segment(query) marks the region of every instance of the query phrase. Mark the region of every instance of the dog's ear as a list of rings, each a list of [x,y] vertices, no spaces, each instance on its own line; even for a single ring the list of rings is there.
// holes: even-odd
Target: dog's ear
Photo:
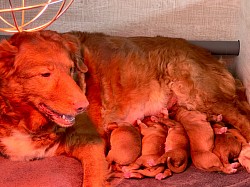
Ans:
[[[18,48],[12,45],[6,40],[2,40],[0,43],[0,75],[2,76],[6,75],[10,72],[13,67],[15,58],[16,53],[17,55],[18,49]]]
[[[70,53],[70,55],[72,59],[74,62],[75,68],[73,73],[73,77],[76,82],[80,88],[84,91],[86,90],[85,76],[84,73],[86,73],[88,70],[87,66],[84,64],[82,54],[81,44],[78,38],[75,36],[71,34],[69,34],[65,33],[67,34],[62,34],[62,36],[65,40],[64,45]]]
[[[78,70],[79,71],[83,73],[86,73],[88,70],[87,66],[84,64],[81,51],[81,44],[78,38],[76,36],[67,33],[62,35],[63,37],[66,41],[66,43],[64,44],[69,51],[73,60],[75,64],[75,66]]]

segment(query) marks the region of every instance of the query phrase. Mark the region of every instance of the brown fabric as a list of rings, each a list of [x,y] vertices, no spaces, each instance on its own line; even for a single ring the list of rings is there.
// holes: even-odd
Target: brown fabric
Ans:
[[[63,156],[57,156],[59,157],[45,158],[45,159],[28,162],[11,161],[0,157],[0,187],[71,187],[80,187],[82,183],[82,171],[80,162],[74,159]],[[175,174],[168,178],[160,181],[153,178],[135,179],[122,179],[118,178],[112,181],[112,187],[185,187],[199,187],[203,186],[212,187],[223,187],[227,186],[234,187],[245,187],[250,186],[250,176],[242,166],[237,173],[230,175],[213,172],[207,172],[197,169],[192,165],[184,172],[179,174]]]
[[[239,170],[236,174],[228,175],[223,173],[209,172],[203,171],[196,168],[192,165],[185,172],[177,174],[172,174],[174,175],[170,177],[160,181],[153,178],[135,179],[117,179],[113,181],[114,186],[117,187],[223,187],[227,186],[234,187],[245,187],[250,186],[250,176],[243,168],[239,168]]]
[[[11,161],[7,159],[0,157],[0,187],[80,187],[82,184],[82,168],[80,163],[76,159],[70,158],[63,156],[57,156],[59,157],[54,157],[38,160],[28,162],[22,161]]]

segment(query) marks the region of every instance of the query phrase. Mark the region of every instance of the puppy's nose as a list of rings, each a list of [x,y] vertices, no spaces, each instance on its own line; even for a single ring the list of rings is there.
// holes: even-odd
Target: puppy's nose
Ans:
[[[75,109],[77,113],[77,114],[81,113],[86,110],[86,109],[89,104],[90,103],[86,100],[82,100],[84,101],[80,101],[76,103],[75,104]]]

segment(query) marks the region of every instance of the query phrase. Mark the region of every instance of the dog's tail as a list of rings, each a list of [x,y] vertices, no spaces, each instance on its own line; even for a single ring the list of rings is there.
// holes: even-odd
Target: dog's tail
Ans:
[[[188,163],[188,159],[189,159],[187,151],[182,149],[178,149],[176,150],[172,150],[168,151],[161,156],[158,161],[158,164],[167,164],[168,168],[173,172],[176,173],[180,173],[184,171],[187,167]]]

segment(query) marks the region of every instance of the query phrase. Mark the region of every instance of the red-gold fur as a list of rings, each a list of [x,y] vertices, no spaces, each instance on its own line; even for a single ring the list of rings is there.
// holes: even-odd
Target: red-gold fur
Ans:
[[[220,159],[225,168],[226,167],[233,161],[237,160],[240,153],[242,149],[242,145],[241,144],[234,136],[230,131],[229,131],[222,134],[215,134],[215,145],[213,151],[213,153],[217,155]],[[235,161],[233,164],[235,166],[233,170],[237,171],[237,166],[241,165]]]
[[[51,156],[63,154],[74,157],[82,162],[84,173],[84,177],[83,185],[86,187],[99,187],[104,185],[107,167],[104,152],[104,143],[91,125],[85,114],[76,115],[82,112],[88,106],[88,102],[84,94],[85,89],[83,72],[84,74],[87,70],[86,66],[81,62],[81,54],[78,47],[79,45],[76,38],[71,35],[65,34],[60,34],[50,31],[43,31],[31,33],[19,33],[15,35],[8,40],[1,41],[0,46],[0,152],[8,158],[14,160],[31,160]],[[76,84],[72,77],[75,72],[76,77],[82,89]],[[74,126],[75,118],[76,116],[76,123]]]
[[[139,173],[145,176],[152,177],[154,177],[165,170],[165,166],[155,166],[158,160],[164,153],[164,145],[167,135],[167,127],[156,122],[147,124],[148,123],[143,123],[142,121],[138,120],[138,125],[140,126],[140,130],[143,137],[142,138],[142,143],[141,156],[133,163],[128,166],[125,166],[122,168],[124,172],[124,176],[127,178],[134,177],[132,173]]]
[[[111,133],[110,138],[110,149],[107,156],[107,160],[111,165],[113,161],[117,164],[122,165],[127,165],[132,163],[140,156],[141,152],[141,135],[137,129],[132,125],[128,123],[122,123],[124,124],[119,124],[119,127],[115,128]]]
[[[99,133],[103,134],[107,124],[114,122],[124,122],[134,123],[138,118],[142,120],[144,116],[155,115],[159,113],[163,108],[168,108],[168,104],[170,100],[176,100],[177,107],[181,107],[188,111],[201,113],[208,115],[217,115],[222,114],[224,122],[231,124],[250,142],[250,121],[238,100],[236,93],[235,79],[223,65],[205,50],[190,44],[186,40],[163,37],[123,37],[109,36],[98,33],[70,32],[79,37],[81,43],[84,56],[84,61],[89,70],[86,75],[87,90],[86,95],[90,103],[89,112],[92,120],[99,129]],[[199,127],[199,121],[194,120],[187,121],[187,124],[182,123],[185,128],[196,129],[192,135],[195,139],[196,136],[204,137],[199,144],[191,144],[191,151],[196,149],[212,153],[213,145],[213,139],[209,146],[202,146],[202,141],[206,144],[209,139],[213,138],[213,132],[209,123],[204,123],[203,126],[207,131]]]
[[[158,118],[159,122],[163,123],[169,127],[168,131],[168,135],[166,139],[165,146],[165,153],[160,157],[159,162],[160,163],[167,163],[168,168],[172,171],[176,173],[180,173],[184,171],[187,167],[190,155],[189,146],[189,140],[186,132],[184,128],[181,123],[168,119],[168,123],[167,120],[162,120],[162,118]]]

